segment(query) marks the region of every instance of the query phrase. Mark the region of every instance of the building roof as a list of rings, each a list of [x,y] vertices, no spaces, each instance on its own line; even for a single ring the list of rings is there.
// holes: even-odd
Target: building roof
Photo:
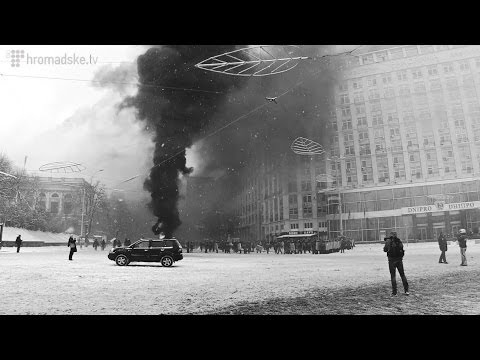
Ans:
[[[277,237],[277,239],[284,238],[289,238],[304,237],[308,237],[315,236],[318,234],[285,234],[287,235],[282,235]]]

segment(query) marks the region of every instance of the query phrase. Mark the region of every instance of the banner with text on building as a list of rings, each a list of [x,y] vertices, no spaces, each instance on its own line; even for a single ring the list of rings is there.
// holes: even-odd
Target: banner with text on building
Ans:
[[[446,203],[438,201],[433,205],[424,205],[420,206],[406,207],[402,208],[402,213],[405,215],[434,212],[443,211],[448,211],[463,210],[480,208],[480,201],[476,201],[456,203]]]

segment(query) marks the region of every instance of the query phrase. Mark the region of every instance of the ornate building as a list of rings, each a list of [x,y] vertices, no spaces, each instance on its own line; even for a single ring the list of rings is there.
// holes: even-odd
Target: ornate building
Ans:
[[[44,209],[56,218],[62,223],[65,229],[72,226],[80,231],[81,223],[83,192],[88,184],[83,178],[67,178],[39,177],[33,177],[35,184],[36,204]]]

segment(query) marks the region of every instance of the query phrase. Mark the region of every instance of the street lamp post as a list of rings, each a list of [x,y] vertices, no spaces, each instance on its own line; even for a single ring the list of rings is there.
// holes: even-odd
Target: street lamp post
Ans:
[[[327,158],[327,160],[334,161],[335,163],[335,174],[337,187],[338,195],[338,207],[339,211],[340,229],[340,236],[344,235],[343,234],[343,229],[342,212],[341,191],[341,187],[338,181],[338,166],[342,160],[346,158],[343,156],[338,157],[336,156],[331,158]]]

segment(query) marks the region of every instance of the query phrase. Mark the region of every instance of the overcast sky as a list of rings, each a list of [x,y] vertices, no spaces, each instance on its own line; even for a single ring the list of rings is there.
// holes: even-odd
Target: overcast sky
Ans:
[[[114,46],[98,45],[10,46],[0,45],[0,151],[8,156],[17,166],[22,167],[27,156],[26,168],[29,173],[44,176],[84,177],[88,180],[100,180],[111,189],[122,189],[131,195],[145,195],[142,184],[152,164],[153,144],[148,135],[143,132],[131,109],[118,112],[116,107],[127,95],[136,93],[136,58],[147,50],[148,46],[130,45]],[[63,175],[40,172],[39,168],[45,163],[68,161],[80,163],[86,168],[83,172]],[[122,81],[133,84],[129,86],[107,86],[100,86],[91,79],[108,79],[108,73],[116,69],[122,69]],[[67,57],[80,59],[82,57],[96,63],[78,64],[43,64],[45,57],[54,57],[61,60]],[[24,50],[18,67],[11,67],[12,50]],[[192,150],[187,150],[187,166],[195,166],[195,156]],[[333,53],[351,50],[357,45],[338,45]],[[125,183],[121,182],[138,175],[135,179]]]
[[[128,94],[133,94],[136,90],[136,86],[124,87],[121,92],[112,87],[99,87],[88,81],[84,81],[35,78],[42,77],[87,80],[92,80],[100,68],[123,66],[132,68],[131,75],[136,75],[135,63],[137,56],[145,52],[148,47],[142,46],[69,46],[8,46],[0,45],[0,151],[7,155],[17,166],[23,166],[25,156],[28,156],[26,169],[32,173],[36,172],[44,176],[62,176],[57,174],[40,173],[38,170],[41,165],[52,162],[69,161],[82,163],[86,168],[83,172],[67,176],[95,177],[113,188],[128,177],[147,172],[151,162],[151,143],[148,137],[140,132],[140,126],[135,120],[132,111],[123,111],[117,114],[116,105]],[[64,57],[65,55],[78,58],[82,56],[88,60],[96,61],[96,64],[62,64],[52,65],[38,64],[38,57]],[[11,50],[24,50],[24,55],[18,67],[11,67]],[[137,190],[141,191],[143,176],[134,181],[126,183],[118,187],[132,191]],[[136,78],[130,78],[132,84],[136,83]],[[32,64],[34,56],[36,64]]]

